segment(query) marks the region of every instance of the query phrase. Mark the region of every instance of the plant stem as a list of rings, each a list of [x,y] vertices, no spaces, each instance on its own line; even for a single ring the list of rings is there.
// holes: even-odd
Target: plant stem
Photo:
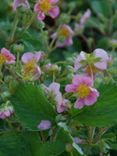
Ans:
[[[30,27],[36,16],[36,14],[34,12],[28,24],[27,25],[22,31],[18,37],[18,38],[22,37],[22,36],[29,27]]]
[[[14,40],[14,38],[17,27],[19,20],[18,16],[19,16],[18,12],[16,12],[13,24],[13,28],[11,32],[10,36],[6,44],[6,46],[8,46],[9,47]]]
[[[91,65],[89,64],[90,72],[91,72],[91,79],[92,79],[92,83],[94,83],[94,76],[93,76],[93,71]],[[93,84],[92,85],[93,85]]]

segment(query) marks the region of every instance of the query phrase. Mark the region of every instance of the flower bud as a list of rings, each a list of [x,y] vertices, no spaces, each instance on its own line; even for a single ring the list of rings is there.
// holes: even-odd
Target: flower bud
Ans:
[[[13,48],[14,52],[19,53],[23,52],[24,50],[24,45],[22,44],[14,44]]]
[[[56,73],[60,71],[61,69],[58,65],[49,63],[45,65],[45,71],[50,74]]]
[[[69,65],[65,68],[67,68],[68,72],[73,73],[74,72],[74,68],[71,66]]]
[[[39,28],[41,29],[39,30],[43,30],[45,27],[45,23],[42,21],[38,21],[38,23],[37,23]]]
[[[3,100],[5,100],[10,97],[10,92],[6,91],[2,93],[1,96]]]
[[[12,115],[14,111],[12,106],[6,106],[1,108],[0,109],[0,119],[6,119],[6,118],[11,116]]]
[[[67,79],[70,80],[73,78],[73,73],[67,75]]]
[[[117,40],[116,39],[112,39],[111,41],[110,39],[110,44],[112,48],[117,48]]]
[[[41,120],[41,121],[37,127],[40,131],[42,131],[47,130],[51,128],[51,122],[48,120]]]

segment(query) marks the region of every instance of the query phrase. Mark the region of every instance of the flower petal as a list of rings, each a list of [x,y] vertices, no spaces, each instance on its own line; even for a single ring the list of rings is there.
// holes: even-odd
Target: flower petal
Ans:
[[[38,20],[40,20],[41,21],[45,19],[45,14],[43,12],[39,11],[37,16]]]
[[[46,130],[51,128],[51,122],[48,120],[41,120],[40,124],[37,126],[40,131]]]
[[[63,42],[57,41],[56,44],[57,47],[62,48],[66,46],[72,45],[73,43],[73,41],[71,37],[66,38]]]
[[[102,70],[106,70],[107,68],[107,62],[103,62],[105,61],[101,62],[102,61],[96,63],[95,62],[94,66],[99,69]]]
[[[76,86],[73,84],[68,84],[67,86],[66,84],[65,91],[68,92],[75,92],[77,87],[78,86]]]
[[[42,56],[42,53],[40,52],[36,52],[34,55],[34,57],[37,63],[41,58]]]
[[[31,8],[30,7],[28,0],[14,0],[13,5],[13,10],[16,11],[17,7],[23,6],[24,7],[27,9]]]
[[[95,49],[93,53],[94,53],[94,54],[97,58],[101,58],[101,60],[109,61],[108,60],[109,58],[107,52],[105,50],[98,48],[99,49]]]
[[[40,77],[41,73],[41,70],[39,66],[37,64],[35,67],[35,70],[32,77],[32,80],[36,80]]]
[[[74,75],[72,82],[73,84],[78,85],[82,83],[83,81],[82,82],[83,76],[81,75]]]
[[[72,37],[69,37],[66,39],[64,44],[68,46],[73,44],[73,42]]]
[[[15,59],[16,59],[14,55],[7,49],[6,48],[2,48],[1,51],[1,55],[2,53],[5,57],[6,61],[7,64],[11,64],[15,63]]]
[[[63,24],[62,27],[68,30],[69,34],[70,37],[71,35],[71,38],[74,34],[74,32],[69,25]]]
[[[26,63],[34,58],[34,54],[30,52],[26,52],[28,53],[24,53],[21,59],[23,63]]]
[[[98,48],[99,49],[94,50],[94,52],[93,52],[95,56],[95,57],[100,58],[100,61],[99,61],[94,64],[96,68],[97,67],[98,69],[105,70],[107,69],[107,65],[109,61],[109,57],[106,51],[102,49]]]
[[[51,91],[55,93],[56,95],[59,94],[60,90],[60,85],[61,84],[57,83],[54,82],[50,84],[49,89]]]
[[[78,86],[81,84],[86,84],[88,86],[92,86],[93,83],[91,78],[89,76],[79,75],[75,75],[73,78],[72,83]]]
[[[49,14],[52,18],[56,18],[59,14],[60,11],[58,6],[54,6],[54,7],[50,9],[48,13],[49,13]]]
[[[93,79],[92,81],[91,77],[87,76],[84,76],[82,82],[83,80],[83,84],[86,84],[88,86],[92,86],[93,84]]]
[[[82,109],[84,106],[84,100],[82,99],[78,99],[75,103],[74,108]]]
[[[54,4],[58,2],[60,0],[50,0],[51,3]]]
[[[99,97],[99,93],[96,89],[92,88],[91,89],[90,95],[86,98],[84,100],[85,105],[87,105],[88,106],[89,105],[93,105],[97,100],[98,95]]]
[[[75,71],[79,70],[78,69],[82,67],[81,61],[86,60],[86,55],[85,57],[86,53],[82,51],[81,51],[77,58],[76,58],[74,66]]]
[[[39,6],[39,4],[37,2],[34,7],[34,11],[37,13],[40,11]]]
[[[66,105],[68,101],[69,100],[63,99],[61,103],[62,104],[57,104],[57,112],[60,113],[64,112],[66,110],[67,106]]]

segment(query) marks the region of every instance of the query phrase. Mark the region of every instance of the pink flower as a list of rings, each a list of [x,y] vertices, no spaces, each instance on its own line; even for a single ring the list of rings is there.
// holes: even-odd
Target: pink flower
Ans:
[[[97,50],[96,48],[92,54],[88,54],[82,51],[78,56],[75,61],[74,67],[75,71],[76,71],[82,67],[86,67],[87,72],[89,69],[87,62],[88,60],[89,55],[92,60],[90,61],[92,61],[90,65],[91,65],[91,66],[94,71],[95,72],[99,70],[106,70],[109,62],[110,62],[110,58],[105,50],[98,48]]]
[[[57,112],[60,113],[64,112],[67,108],[68,99],[67,101],[67,99],[63,99],[62,95],[60,91],[60,84],[54,82],[50,84],[50,85],[47,89],[49,92],[50,93],[54,96],[54,99],[57,104]]]
[[[14,55],[8,50],[6,48],[2,48],[1,50],[0,57],[0,64],[4,64],[4,63],[8,64],[12,64],[15,63],[15,59],[16,59]]]
[[[90,17],[91,15],[91,11],[89,9],[87,10],[86,11],[83,15],[80,20],[80,22],[75,24],[75,31],[77,32],[83,29],[85,25],[85,24]]]
[[[91,11],[89,9],[87,10],[86,11],[83,15],[80,20],[80,24],[82,24],[82,25],[86,23],[86,21],[90,18],[91,14]]]
[[[45,130],[52,128],[51,127],[51,122],[48,120],[41,120],[40,124],[38,125],[38,129],[42,131]]]
[[[73,43],[72,36],[73,38],[74,33],[70,27],[68,25],[64,24],[62,25],[61,25],[58,31],[59,32],[57,32],[51,35],[53,36],[50,37],[55,38],[57,38],[57,44],[56,42],[57,47],[62,47],[72,45]]]
[[[59,1],[57,0],[37,0],[39,1],[35,4],[34,9],[34,11],[38,14],[37,18],[40,20],[44,20],[45,16],[46,15],[50,15],[50,17],[55,18],[59,15],[59,8],[60,7],[56,6],[56,3]]]
[[[23,55],[21,59],[24,64],[23,71],[22,70],[24,79],[29,80],[37,80],[39,77],[41,73],[40,67],[37,65],[38,61],[40,60],[42,55],[41,56],[41,52],[37,52],[34,54],[30,52],[28,52],[24,54]]]
[[[13,5],[13,10],[16,11],[17,7],[23,6],[25,8],[29,9],[30,7],[28,0],[14,0]]]
[[[7,106],[7,107],[1,109],[0,112],[0,119],[5,119],[11,116],[13,113],[14,112],[12,107],[11,106]]]
[[[78,137],[74,137],[73,140],[74,143],[78,144],[82,144],[83,142],[83,140]]]
[[[97,100],[98,95],[99,97],[99,92],[94,88],[92,88],[92,85],[93,83],[91,78],[87,76],[80,75],[76,75],[73,77],[72,84],[68,84],[65,89],[66,92],[74,92],[75,94],[78,98],[75,103],[75,106],[73,107],[81,109],[82,108],[86,105],[86,106],[93,105]]]

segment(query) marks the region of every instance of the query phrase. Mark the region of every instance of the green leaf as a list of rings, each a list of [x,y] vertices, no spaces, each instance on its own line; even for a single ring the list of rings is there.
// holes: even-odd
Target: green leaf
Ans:
[[[68,134],[61,129],[60,129],[58,133],[57,134],[56,139],[54,141],[46,142],[41,142],[39,137],[37,133],[35,132],[27,132],[24,134],[25,138],[25,142],[27,142],[28,148],[28,150],[29,148],[31,152],[31,156],[57,156],[64,152],[65,150],[66,144],[70,142],[71,140],[69,138]]]
[[[89,17],[91,18],[87,21],[86,26],[86,27],[91,28],[95,28],[99,30],[101,30],[99,31],[103,34],[105,34],[105,24],[101,22],[98,18],[93,17]]]
[[[11,99],[11,101],[15,109],[16,114],[18,118],[22,125],[23,126],[30,129],[36,130],[37,128],[37,126],[41,120],[51,120],[49,121],[54,122],[55,117],[56,113],[55,113],[53,108],[49,102],[48,101],[44,93],[43,92],[42,88],[35,85],[29,84],[19,84],[17,88],[15,93],[14,94]]]
[[[92,2],[91,0],[91,5],[92,9],[96,12],[94,13],[105,15],[103,16],[107,17],[111,16],[112,12],[112,2],[110,0],[106,0],[106,2],[103,0],[98,1],[100,0],[93,0]]]
[[[109,48],[110,44],[109,43],[109,39],[106,37],[104,37],[98,41],[96,47],[100,47],[105,49]]]
[[[107,85],[101,85],[100,90],[99,88],[100,96],[97,102],[92,106],[88,106],[84,108],[84,109],[73,116],[72,115],[73,122],[77,123],[79,122],[86,125],[91,126],[105,126],[110,125],[116,122],[117,122],[117,86],[114,84],[109,84]]]
[[[25,49],[28,51],[37,51],[41,50],[45,51],[47,50],[48,42],[48,35],[46,31],[42,32],[43,33],[38,33],[38,32],[31,29],[30,29],[24,33],[21,40],[24,44],[25,45]]]
[[[23,144],[21,143],[21,139],[19,135],[16,135],[15,133],[8,131],[10,132],[6,132],[1,135],[0,136],[0,156],[17,156],[15,155],[20,156],[25,156],[24,152],[23,151]],[[29,156],[28,154],[27,156]]]

